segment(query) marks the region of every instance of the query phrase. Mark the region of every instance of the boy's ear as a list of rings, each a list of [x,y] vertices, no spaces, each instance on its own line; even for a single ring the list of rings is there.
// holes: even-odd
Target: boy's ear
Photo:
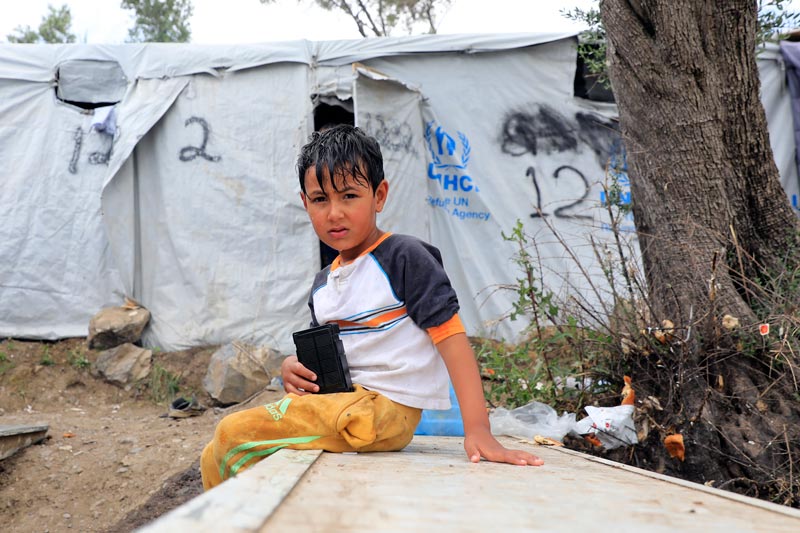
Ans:
[[[306,195],[302,192],[300,192],[300,194],[301,200],[305,209],[307,210],[307,199]]]
[[[377,187],[375,191],[376,203],[376,211],[380,213],[383,209],[388,195],[389,187],[388,181],[384,179]]]

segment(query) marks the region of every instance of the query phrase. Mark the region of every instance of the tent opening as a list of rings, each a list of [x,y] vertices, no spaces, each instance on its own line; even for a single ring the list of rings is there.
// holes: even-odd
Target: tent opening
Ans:
[[[611,103],[615,102],[614,94],[609,86],[605,86],[600,82],[598,74],[592,74],[589,70],[588,66],[582,56],[578,53],[574,82],[574,96],[586,99],[593,101]],[[599,45],[590,44],[586,43],[586,45],[595,48],[599,48]]]
[[[55,75],[56,85],[55,90],[57,98],[62,102],[85,109],[93,109],[113,105],[122,100],[127,89],[128,80],[119,64],[115,61],[83,60],[68,60],[58,65]]]

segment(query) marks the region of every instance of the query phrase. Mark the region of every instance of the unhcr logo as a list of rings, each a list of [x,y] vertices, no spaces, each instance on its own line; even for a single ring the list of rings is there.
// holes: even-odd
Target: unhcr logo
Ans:
[[[287,397],[278,402],[269,403],[264,406],[267,411],[268,411],[275,421],[281,420],[285,414],[291,401],[291,399]]]
[[[467,136],[461,132],[456,132],[459,142],[433,120],[426,124],[425,137],[432,160],[428,167],[428,177],[439,182],[444,191],[461,192],[478,192],[478,189],[467,172],[471,149]]]

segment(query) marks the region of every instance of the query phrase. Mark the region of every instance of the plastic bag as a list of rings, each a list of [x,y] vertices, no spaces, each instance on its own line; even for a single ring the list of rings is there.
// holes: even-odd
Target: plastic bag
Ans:
[[[505,435],[532,440],[535,434],[561,441],[565,435],[574,429],[576,422],[576,417],[574,413],[564,413],[560,417],[553,408],[540,402],[532,402],[523,406],[510,410],[503,408],[497,408],[489,415],[492,433],[496,435]]]
[[[629,445],[639,443],[633,420],[634,405],[621,405],[613,407],[598,407],[588,406],[584,408],[589,415],[575,424],[575,433],[580,435],[592,433],[599,439],[605,449],[610,450],[625,445]]]
[[[566,434],[578,435],[594,434],[606,450],[610,450],[625,445],[637,444],[638,440],[632,416],[634,411],[634,405],[622,405],[614,407],[585,407],[588,416],[577,422],[575,413],[565,413],[560,416],[549,405],[538,402],[533,402],[512,410],[498,408],[489,416],[493,435],[504,435],[531,440],[537,435],[561,441]]]

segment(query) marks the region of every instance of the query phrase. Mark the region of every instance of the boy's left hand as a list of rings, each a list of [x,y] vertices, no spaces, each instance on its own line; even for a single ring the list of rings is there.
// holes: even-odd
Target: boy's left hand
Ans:
[[[543,460],[536,456],[527,452],[520,450],[513,450],[506,448],[496,440],[489,430],[481,428],[467,433],[465,438],[464,445],[465,450],[470,460],[475,463],[479,462],[481,457],[489,461],[494,462],[506,463],[523,466],[527,465],[534,466],[540,466],[544,464]]]

